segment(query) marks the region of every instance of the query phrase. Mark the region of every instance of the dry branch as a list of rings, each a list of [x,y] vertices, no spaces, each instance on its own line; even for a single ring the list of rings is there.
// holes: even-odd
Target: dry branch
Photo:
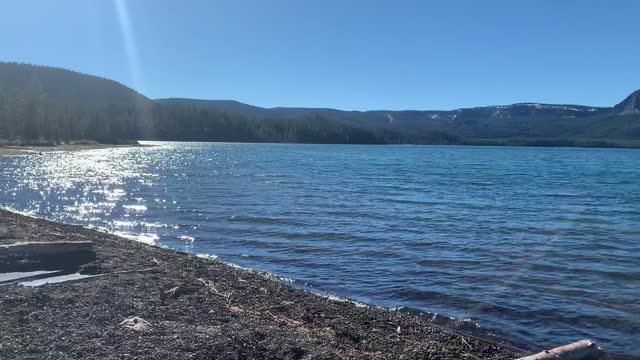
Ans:
[[[540,353],[533,355],[517,359],[518,360],[543,360],[548,359],[571,360],[595,360],[600,358],[601,354],[601,350],[592,340],[583,340],[578,342],[556,348],[550,350],[546,350]]]

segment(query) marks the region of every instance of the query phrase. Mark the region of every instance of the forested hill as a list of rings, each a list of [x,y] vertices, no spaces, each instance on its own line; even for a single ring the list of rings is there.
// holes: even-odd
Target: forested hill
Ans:
[[[237,113],[233,114],[192,104],[160,104],[115,81],[58,68],[12,63],[0,63],[0,142],[39,143],[66,142],[72,140],[95,140],[101,142],[125,142],[131,140],[162,140],[262,142],[381,144],[392,143],[458,143],[459,139],[439,132],[425,131],[406,133],[402,131],[364,127],[323,118],[312,114],[284,119],[254,120]]]
[[[22,94],[39,95],[45,97],[52,102],[86,106],[103,105],[150,105],[151,101],[143,95],[113,80],[80,73],[60,68],[12,63],[0,63],[0,94]]]
[[[575,105],[529,103],[448,110],[417,110],[395,111],[384,110],[366,111],[345,111],[323,108],[290,108],[284,107],[264,108],[229,100],[202,100],[173,98],[155,100],[164,104],[187,104],[239,114],[256,119],[283,118],[293,118],[312,114],[333,120],[368,126],[407,130],[435,130],[448,133],[464,139],[509,139],[513,138],[544,139],[560,138],[567,139],[640,139],[640,90],[628,96],[623,102],[611,107],[599,107]]]
[[[632,94],[619,104],[610,108],[569,105],[522,104],[442,111],[343,111],[334,109],[288,108],[266,109],[229,100],[217,101],[182,99],[153,100],[115,81],[58,68],[24,64],[0,62],[0,143],[48,143],[75,140],[95,140],[101,142],[126,142],[132,140],[160,140],[262,142],[387,144],[407,143],[416,144],[499,144],[557,146],[603,146],[640,144],[640,91]]]
[[[616,105],[613,109],[614,112],[621,113],[640,113],[640,90],[633,93],[620,103]]]

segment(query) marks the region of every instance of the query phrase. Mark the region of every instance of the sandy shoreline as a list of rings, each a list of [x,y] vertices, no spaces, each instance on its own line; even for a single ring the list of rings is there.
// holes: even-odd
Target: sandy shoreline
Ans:
[[[0,286],[0,359],[52,358],[73,359],[85,358],[192,359],[427,359],[513,359],[523,355],[520,351],[468,336],[428,323],[413,316],[375,307],[359,306],[350,302],[333,300],[291,287],[272,277],[187,254],[148,245],[79,227],[40,220],[0,210],[0,245],[24,241],[92,240],[96,259],[81,268],[85,273],[103,275],[78,281],[27,287],[15,283]],[[147,331],[135,332],[118,324],[134,315],[143,318],[152,325]]]
[[[129,147],[144,147],[150,145],[132,144],[121,145],[92,143],[90,144],[71,144],[51,146],[13,146],[9,145],[5,146],[0,146],[0,156],[13,156],[36,155],[49,152],[66,151],[77,151],[90,150]]]

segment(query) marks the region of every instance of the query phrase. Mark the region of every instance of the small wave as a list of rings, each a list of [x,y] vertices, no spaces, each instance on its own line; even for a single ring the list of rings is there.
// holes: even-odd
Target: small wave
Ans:
[[[343,297],[338,296],[334,294],[328,293],[319,293],[315,292],[315,294],[326,298],[332,301],[343,302],[354,304],[357,307],[365,308],[367,307],[371,307],[371,305],[366,304],[350,299]]]
[[[544,194],[540,194],[545,197],[558,198],[577,198],[584,197],[584,195],[582,194],[562,193],[542,193]]]
[[[133,212],[143,212],[147,211],[147,206],[143,205],[123,205],[123,208],[126,210]]]
[[[179,236],[178,239],[185,242],[192,243],[195,241],[195,238],[191,236],[181,235],[183,236]]]
[[[219,256],[211,254],[200,253],[196,253],[195,255],[200,258],[202,258],[210,260],[218,260],[219,258]]]
[[[233,215],[227,220],[237,222],[243,222],[251,224],[275,224],[279,225],[300,226],[306,226],[307,224],[301,221],[288,218],[263,217],[257,216],[253,216]]]
[[[28,217],[34,218],[38,218],[37,215],[38,215],[36,211],[34,210],[20,210],[10,206],[6,205],[0,205],[0,208],[7,211],[11,212]]]
[[[152,245],[155,245],[158,240],[159,240],[159,236],[155,234],[145,234],[122,232],[113,232],[113,234],[121,237],[140,242]]]

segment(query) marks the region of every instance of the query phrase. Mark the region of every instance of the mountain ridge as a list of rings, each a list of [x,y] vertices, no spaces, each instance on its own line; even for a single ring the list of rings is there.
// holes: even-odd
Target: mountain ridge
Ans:
[[[378,109],[362,110],[349,110],[327,107],[282,106],[270,107],[262,107],[238,100],[230,99],[210,99],[188,98],[176,97],[151,99],[160,103],[185,103],[189,102],[196,103],[207,106],[212,106],[228,104],[232,106],[244,107],[244,106],[267,111],[289,109],[314,111],[312,110],[328,110],[344,112],[369,113],[374,112],[451,112],[465,110],[471,110],[491,108],[506,108],[520,106],[530,106],[548,108],[572,108],[576,110],[591,109],[595,110],[612,109],[616,108],[633,98],[640,104],[640,89],[625,97],[623,101],[611,107],[574,104],[566,103],[522,102],[507,104],[497,104],[481,106],[463,107],[451,109],[409,109],[391,110],[382,108]]]
[[[640,89],[631,94],[621,102],[613,108],[622,113],[636,113],[640,112]]]
[[[390,110],[348,111],[326,108],[284,107],[264,108],[233,100],[212,100],[173,98],[154,100],[114,80],[55,67],[5,62],[0,62],[0,139],[24,139],[28,141],[78,139],[95,139],[101,141],[137,139],[165,139],[211,141],[335,142],[346,143],[476,143],[499,142],[505,139],[528,139],[523,143],[544,139],[544,144],[570,143],[575,140],[615,141],[619,140],[640,142],[640,90],[630,94],[621,102],[611,107],[563,104],[549,104],[530,102],[448,110]]]
[[[467,138],[544,137],[556,137],[560,135],[564,137],[628,137],[626,130],[631,129],[632,135],[640,131],[640,124],[633,121],[621,121],[621,117],[636,115],[635,107],[640,107],[639,90],[630,95],[622,102],[611,107],[567,104],[552,104],[528,102],[505,105],[496,105],[448,110],[369,110],[365,111],[324,108],[282,107],[264,108],[233,100],[211,100],[176,98],[164,99],[155,99],[155,103],[191,105],[235,113],[259,120],[267,120],[273,118],[289,118],[314,115],[321,116],[332,120],[347,122],[359,125],[412,130],[436,130]],[[609,131],[607,122],[611,123],[614,131]]]
[[[591,109],[611,109],[616,107],[624,101],[613,106],[600,106],[579,104],[563,103],[529,102],[520,102],[508,104],[497,104],[478,106],[462,107],[450,109],[396,109],[392,110],[383,108],[364,110],[350,110],[328,107],[283,106],[268,107],[264,107],[233,99],[207,99],[183,97],[170,97],[168,98],[154,98],[151,100],[161,103],[176,103],[191,102],[204,104],[209,103],[215,104],[218,103],[229,103],[235,106],[246,106],[263,110],[296,109],[303,110],[331,110],[345,112],[357,112],[361,113],[386,111],[387,112],[405,112],[409,111],[428,112],[448,112],[473,109],[496,108],[500,108],[529,105],[530,106],[555,107],[569,107]],[[637,93],[640,95],[640,89],[627,96],[628,98]]]

